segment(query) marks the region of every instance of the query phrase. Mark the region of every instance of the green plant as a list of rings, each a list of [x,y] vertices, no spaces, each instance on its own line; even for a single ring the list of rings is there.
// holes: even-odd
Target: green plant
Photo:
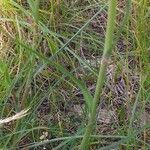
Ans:
[[[148,131],[149,125],[146,121],[147,109],[149,109],[149,87],[150,83],[149,76],[149,29],[149,0],[137,0],[117,1],[117,14],[115,35],[113,38],[113,53],[109,64],[111,52],[109,48],[109,54],[103,53],[104,40],[108,43],[104,36],[107,19],[107,0],[100,1],[96,0],[29,0],[25,1],[21,0],[0,0],[0,80],[0,115],[2,119],[12,116],[23,109],[31,108],[28,115],[23,118],[0,127],[0,149],[44,149],[63,149],[61,150],[71,149],[76,150],[79,146],[80,142],[83,138],[83,133],[85,124],[88,118],[93,120],[93,125],[86,138],[85,143],[89,142],[87,146],[93,149],[140,149],[149,149],[148,136]],[[107,80],[105,81],[104,76],[98,77],[104,80],[97,83],[97,95],[95,91],[95,105],[93,102],[95,83],[98,76],[99,65],[102,54],[109,57],[105,65],[105,59],[102,60],[101,69],[99,75],[105,73]],[[111,110],[116,118],[109,124],[100,121],[105,118],[105,114],[99,117],[99,113],[103,112],[103,107],[107,116],[111,115],[107,109]],[[43,135],[43,131],[48,133],[47,139],[40,140]],[[115,94],[118,87],[123,90],[124,93]],[[75,109],[77,105],[80,109],[80,116]],[[118,107],[116,102],[122,100],[121,106]],[[96,135],[90,134],[95,128]],[[99,105],[99,94],[101,100]],[[94,114],[98,115],[97,120]],[[121,43],[121,48],[117,46]],[[95,122],[95,118],[97,121],[97,127]],[[106,88],[103,89],[104,83]],[[103,128],[103,123],[106,128]],[[92,113],[94,117],[91,117]]]
[[[83,139],[81,143],[80,149],[83,150],[85,150],[89,149],[89,144],[90,136],[92,132],[95,125],[96,120],[96,116],[97,106],[99,101],[100,95],[102,91],[103,86],[105,77],[106,68],[109,62],[109,59],[111,54],[113,42],[113,35],[115,24],[116,10],[117,0],[109,0],[108,18],[107,28],[106,31],[106,35],[104,48],[104,52],[102,57],[100,69],[97,81],[96,88],[92,104],[92,109],[89,115],[89,119]]]

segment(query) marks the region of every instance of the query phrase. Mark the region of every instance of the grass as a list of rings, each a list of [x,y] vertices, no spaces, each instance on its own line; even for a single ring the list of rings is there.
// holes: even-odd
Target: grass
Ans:
[[[20,119],[4,124],[0,126],[0,149],[41,149],[45,147],[47,149],[78,149],[88,121],[88,115],[92,110],[92,104],[99,67],[103,52],[107,18],[107,1],[85,0],[81,2],[80,0],[73,1],[59,0],[48,1],[32,0],[24,1],[0,0],[0,84],[0,114],[2,119],[12,116],[21,111],[30,108],[29,114]],[[97,115],[97,119],[95,125],[96,129],[90,139],[90,149],[149,149],[150,145],[149,132],[150,125],[149,114],[150,84],[149,71],[150,34],[149,19],[149,0],[122,1],[117,1],[117,15],[115,31],[113,38],[114,43],[114,47],[112,51],[111,61],[106,72],[106,81],[101,96],[101,101],[98,102]]]
[[[90,136],[92,132],[93,128],[95,124],[97,107],[99,101],[100,95],[101,95],[104,82],[106,71],[107,66],[109,62],[110,55],[112,50],[113,40],[113,35],[115,24],[116,15],[116,11],[117,1],[109,1],[108,17],[108,21],[106,29],[106,35],[104,49],[103,55],[101,61],[100,69],[96,85],[95,92],[93,100],[91,104],[91,109],[89,113],[89,119],[83,139],[81,143],[80,149],[83,150],[89,149],[89,144]]]

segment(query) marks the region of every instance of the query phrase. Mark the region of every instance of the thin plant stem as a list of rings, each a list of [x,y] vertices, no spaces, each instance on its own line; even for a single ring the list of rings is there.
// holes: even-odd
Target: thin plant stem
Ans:
[[[111,54],[113,42],[113,36],[115,25],[116,12],[117,0],[109,0],[108,17],[106,33],[105,41],[104,50],[101,62],[99,73],[97,81],[96,88],[93,100],[92,106],[92,110],[90,114],[89,115],[89,119],[84,136],[83,138],[79,149],[82,150],[87,150],[89,149],[90,141],[90,137],[96,123],[96,115],[97,107],[103,87],[104,83],[107,65],[109,61]]]

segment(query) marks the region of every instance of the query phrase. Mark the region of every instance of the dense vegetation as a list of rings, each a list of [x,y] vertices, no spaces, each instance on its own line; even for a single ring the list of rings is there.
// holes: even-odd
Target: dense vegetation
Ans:
[[[7,118],[7,121],[0,120],[0,149],[61,149],[65,150],[88,149],[105,149],[144,149],[142,150],[150,149],[150,63],[150,2],[147,0],[114,0],[112,3],[116,1],[117,7],[110,7],[111,1],[103,0],[18,0],[0,0],[0,113],[1,119]],[[88,133],[88,138],[83,138],[89,119],[91,119],[92,124],[91,132]],[[14,114],[28,109],[28,114],[14,120],[11,116],[19,117]],[[103,69],[100,74],[101,88],[96,92],[100,64]],[[96,108],[97,117],[95,122],[95,112],[92,108]],[[115,9],[111,10],[108,18],[108,8]],[[109,59],[103,59],[104,56],[110,56]],[[90,118],[93,111],[93,115],[94,119]],[[96,103],[93,107],[93,99]],[[83,145],[87,142],[88,147]],[[110,24],[107,22],[110,18]],[[81,139],[85,139],[84,143]]]

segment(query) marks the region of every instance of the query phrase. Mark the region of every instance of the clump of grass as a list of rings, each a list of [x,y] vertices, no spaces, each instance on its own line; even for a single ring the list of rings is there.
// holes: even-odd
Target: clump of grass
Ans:
[[[96,131],[99,135],[91,135],[91,131],[96,127],[95,118],[97,105],[104,81],[97,83],[102,85],[97,85],[93,104],[93,98],[95,86],[95,80],[98,76],[98,72],[99,60],[102,56],[104,41],[101,28],[105,29],[103,22],[106,18],[107,14],[106,7],[107,5],[105,0],[100,2],[93,0],[78,0],[74,1],[60,0],[43,1],[37,0],[17,1],[7,0],[0,0],[0,10],[1,14],[0,23],[0,56],[0,113],[2,118],[6,118],[24,109],[31,108],[30,114],[20,119],[7,124],[1,127],[0,134],[0,149],[13,149],[44,148],[44,146],[48,149],[77,149],[81,139],[84,141],[81,146],[84,149],[90,146],[94,149],[99,148],[111,149],[114,148],[123,149],[142,148],[144,149],[149,148],[147,130],[149,127],[145,118],[147,114],[149,99],[149,54],[149,32],[148,19],[149,15],[148,6],[148,0],[137,1],[133,1],[133,9],[131,9],[131,0],[127,0],[127,8],[124,12],[123,8],[117,10],[125,16],[122,23],[116,21],[116,25],[121,24],[116,33],[113,39],[114,46],[119,40],[126,46],[118,51],[117,46],[113,48],[113,54],[109,68],[113,67],[117,69],[108,71],[106,77],[112,79],[105,82],[106,86],[101,95],[101,102],[104,108],[113,109],[117,121],[111,124],[101,123],[97,126]],[[84,125],[87,121],[88,115],[93,125],[86,136],[81,135],[84,129]],[[100,73],[103,77],[108,62],[102,59],[102,65]],[[74,110],[74,105],[78,105],[82,108],[80,116]],[[39,138],[46,132],[47,134],[43,141]],[[123,92],[116,94],[116,89],[123,90]],[[122,100],[118,107],[114,101],[119,103],[120,99]],[[104,57],[109,56],[105,50]],[[113,44],[106,39],[106,43]],[[111,51],[107,46],[105,49]],[[88,143],[87,147],[83,143]],[[121,40],[119,34],[123,37]],[[112,30],[110,36],[112,38]],[[96,63],[96,66],[91,65]],[[144,120],[140,121],[141,117]],[[113,3],[116,1],[109,1]],[[109,31],[107,30],[107,37]]]

